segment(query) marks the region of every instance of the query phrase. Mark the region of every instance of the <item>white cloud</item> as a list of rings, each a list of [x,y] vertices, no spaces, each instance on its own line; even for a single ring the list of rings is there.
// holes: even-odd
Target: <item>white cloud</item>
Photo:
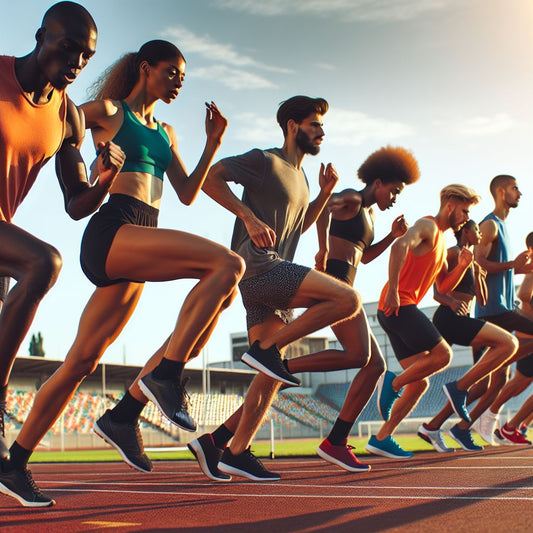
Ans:
[[[377,117],[373,117],[357,111],[345,110],[337,108],[330,110],[324,118],[326,135],[328,143],[343,146],[357,146],[368,140],[377,140],[383,143],[387,143],[397,139],[413,135],[415,130],[410,125],[396,121],[389,120]]]
[[[167,28],[162,31],[162,36],[178,43],[183,42],[187,44],[186,50],[187,54],[192,53],[197,53],[204,57],[217,63],[229,65],[240,68],[253,68],[286,74],[293,72],[289,69],[286,69],[272,65],[259,62],[248,56],[239,53],[232,44],[228,44],[216,42],[208,35],[199,36],[182,26]]]
[[[364,21],[388,21],[409,20],[417,17],[425,12],[442,10],[456,0],[320,0],[270,0],[266,1],[250,0],[216,0],[212,6],[226,8],[255,15],[267,16],[314,15],[325,17],[336,16],[345,21],[359,20]]]
[[[458,134],[471,137],[492,135],[501,133],[509,130],[513,127],[514,122],[508,114],[504,113],[499,113],[492,116],[481,116],[475,117],[462,121],[454,126]]]
[[[270,80],[263,77],[241,69],[236,69],[220,65],[214,65],[216,66],[196,67],[189,77],[206,80],[215,81],[232,89],[238,90],[245,89],[260,89],[277,87],[277,85]]]
[[[384,144],[412,135],[415,130],[409,125],[376,117],[372,117],[360,112],[335,108],[328,111],[324,118],[324,127],[328,145],[345,146],[357,146],[368,140],[376,140]],[[236,116],[232,124],[235,128],[234,133],[236,139],[245,141],[253,145],[266,145],[279,143],[281,131],[274,117],[265,118],[253,113],[242,113]]]

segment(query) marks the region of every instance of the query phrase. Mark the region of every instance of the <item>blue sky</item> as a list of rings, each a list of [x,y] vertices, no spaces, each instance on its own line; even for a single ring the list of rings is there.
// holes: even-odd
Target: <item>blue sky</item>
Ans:
[[[410,147],[420,163],[421,181],[403,191],[393,211],[377,214],[376,238],[386,235],[393,217],[403,213],[411,224],[421,216],[437,213],[439,189],[455,181],[475,188],[482,196],[482,203],[472,209],[471,217],[478,221],[493,208],[487,184],[498,173],[514,174],[524,195],[518,208],[511,212],[508,222],[514,253],[522,251],[526,234],[533,229],[531,214],[533,190],[530,159],[533,117],[530,99],[533,77],[533,6],[529,0],[303,0],[152,0],[81,1],[94,17],[100,31],[96,54],[68,93],[77,104],[88,100],[87,89],[106,66],[126,52],[135,51],[147,40],[164,37],[179,46],[187,61],[186,81],[178,99],[172,105],[158,104],[156,116],[175,126],[181,155],[190,171],[196,164],[205,143],[203,101],[214,100],[230,122],[217,158],[242,153],[254,147],[266,148],[282,145],[282,134],[274,119],[278,103],[296,94],[326,97],[331,107],[324,119],[326,135],[320,154],[304,161],[313,196],[318,192],[317,178],[320,162],[333,162],[341,177],[339,188],[362,187],[355,177],[356,170],[369,153],[386,144]],[[94,288],[79,268],[79,245],[87,220],[75,222],[67,217],[51,163],[46,166],[13,222],[60,249],[65,262],[60,278],[41,305],[30,332],[42,331],[48,357],[63,358],[75,337],[79,316]],[[147,284],[139,306],[123,333],[104,356],[104,361],[142,364],[173,329],[182,301],[194,282],[185,280],[159,284]],[[160,226],[192,232],[229,246],[234,218],[202,193],[191,207],[182,206],[167,182],[161,210]],[[0,52],[21,57],[33,49],[35,31],[51,2],[28,0],[4,5],[0,28]],[[230,358],[230,333],[245,330],[244,312],[239,298],[222,318],[207,348],[209,362]],[[370,265],[360,267],[355,284],[365,301],[376,301],[387,274],[388,252]],[[313,227],[302,238],[296,261],[313,266],[317,243]],[[89,163],[94,154],[89,134],[82,150]],[[20,354],[27,354],[28,340],[23,343]]]

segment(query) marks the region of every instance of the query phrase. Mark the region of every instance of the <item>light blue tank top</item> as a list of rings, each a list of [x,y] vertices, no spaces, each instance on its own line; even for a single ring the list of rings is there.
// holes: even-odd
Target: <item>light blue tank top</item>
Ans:
[[[489,274],[488,273],[486,278],[488,293],[487,302],[485,306],[480,306],[476,301],[475,316],[478,317],[492,316],[512,311],[514,310],[514,295],[513,272],[511,268],[502,272]],[[496,224],[498,228],[498,236],[494,247],[487,259],[496,262],[506,262],[510,260],[510,243],[505,223],[491,212],[484,220],[493,220]]]

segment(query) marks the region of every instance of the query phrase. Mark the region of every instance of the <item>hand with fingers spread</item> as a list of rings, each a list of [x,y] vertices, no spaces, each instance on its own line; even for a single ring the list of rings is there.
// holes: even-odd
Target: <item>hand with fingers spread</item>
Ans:
[[[407,222],[402,214],[395,219],[392,224],[391,229],[391,233],[392,237],[396,239],[400,237],[406,233],[409,227]]]
[[[123,166],[125,159],[125,155],[120,147],[111,141],[105,143],[103,142],[98,143],[98,150],[97,167],[100,185],[111,185]]]
[[[215,103],[211,101],[210,103],[205,102],[206,110],[206,131],[208,139],[218,143],[220,143],[227,126],[227,120],[221,113]]]

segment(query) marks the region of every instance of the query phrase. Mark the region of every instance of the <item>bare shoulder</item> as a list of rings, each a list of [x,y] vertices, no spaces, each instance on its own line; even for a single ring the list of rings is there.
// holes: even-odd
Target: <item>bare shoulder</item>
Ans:
[[[84,114],[80,108],[67,96],[67,104],[66,127],[64,140],[70,143],[78,144],[83,140],[85,133],[85,123]]]
[[[162,128],[163,128],[167,135],[170,141],[170,146],[175,147],[177,146],[177,137],[174,129],[170,124],[163,122],[159,122]]]
[[[349,218],[358,214],[362,205],[362,197],[361,193],[353,189],[345,189],[337,193],[332,194],[328,203],[330,207],[335,211],[339,218]]]
[[[480,230],[482,234],[482,243],[492,242],[497,239],[498,233],[498,227],[495,221],[491,219],[487,219],[480,223]]]

